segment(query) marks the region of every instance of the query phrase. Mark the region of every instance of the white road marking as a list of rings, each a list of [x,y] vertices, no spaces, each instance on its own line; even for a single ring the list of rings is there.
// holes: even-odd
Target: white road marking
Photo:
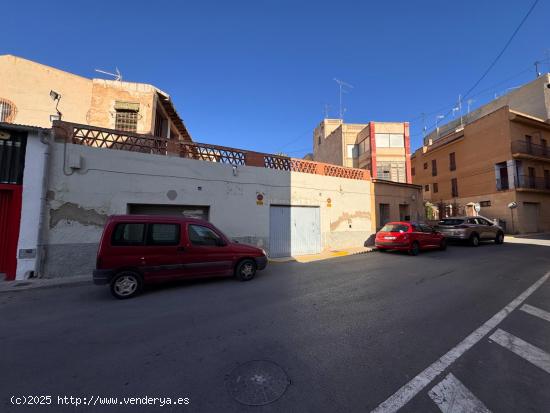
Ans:
[[[529,304],[525,304],[519,309],[525,312],[550,322],[550,312],[546,311],[530,305]]]
[[[430,390],[429,395],[443,413],[490,413],[491,411],[464,386],[453,374],[449,373],[442,381]]]
[[[472,347],[484,337],[535,291],[550,277],[550,272],[548,272],[521,294],[457,345],[424,370],[403,386],[371,412],[376,413],[383,413],[396,412],[412,399],[415,395],[423,389],[463,354]]]
[[[507,332],[500,329],[497,329],[489,338],[489,339],[513,352],[531,363],[549,373],[550,373],[550,354],[531,344]]]

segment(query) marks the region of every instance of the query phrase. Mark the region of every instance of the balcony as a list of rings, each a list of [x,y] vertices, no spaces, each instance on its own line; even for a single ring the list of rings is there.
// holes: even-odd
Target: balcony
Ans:
[[[550,179],[543,177],[535,177],[523,175],[518,175],[520,176],[515,177],[515,187],[520,190],[526,190],[545,191],[550,191]]]
[[[547,145],[541,145],[530,143],[526,141],[522,140],[512,141],[511,147],[512,153],[515,157],[523,157],[529,159],[540,159],[550,161],[550,150]]]

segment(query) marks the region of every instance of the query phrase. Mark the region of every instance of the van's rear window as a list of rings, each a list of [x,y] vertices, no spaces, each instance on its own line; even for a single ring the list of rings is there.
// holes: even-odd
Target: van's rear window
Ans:
[[[145,227],[145,223],[120,223],[115,226],[112,238],[112,245],[118,246],[131,245],[141,245],[144,243]]]
[[[409,228],[408,225],[402,224],[387,224],[380,230],[383,232],[407,232]]]
[[[462,219],[442,219],[444,220],[440,220],[438,224],[441,225],[451,226],[455,225],[459,225],[464,223],[464,220]]]

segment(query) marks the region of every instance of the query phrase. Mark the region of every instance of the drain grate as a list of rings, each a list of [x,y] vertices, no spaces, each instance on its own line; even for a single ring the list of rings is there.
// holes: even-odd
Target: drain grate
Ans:
[[[233,370],[226,378],[226,386],[231,396],[240,403],[253,406],[265,405],[273,402],[281,397],[290,383],[290,381],[284,370],[277,364],[273,362],[265,360],[257,360],[244,363]]]

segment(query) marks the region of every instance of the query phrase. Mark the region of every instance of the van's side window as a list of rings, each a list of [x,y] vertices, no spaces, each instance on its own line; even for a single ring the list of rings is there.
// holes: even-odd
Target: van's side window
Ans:
[[[117,224],[113,233],[112,240],[112,245],[116,246],[143,245],[144,239],[145,227],[145,223],[120,223]]]
[[[163,245],[167,246],[178,245],[180,241],[180,224],[172,224],[154,223],[149,225],[148,235],[147,240],[147,245]]]
[[[204,226],[196,225],[188,225],[188,231],[189,239],[192,245],[199,246],[218,246],[224,243],[223,242],[222,239],[213,231],[209,228]]]

